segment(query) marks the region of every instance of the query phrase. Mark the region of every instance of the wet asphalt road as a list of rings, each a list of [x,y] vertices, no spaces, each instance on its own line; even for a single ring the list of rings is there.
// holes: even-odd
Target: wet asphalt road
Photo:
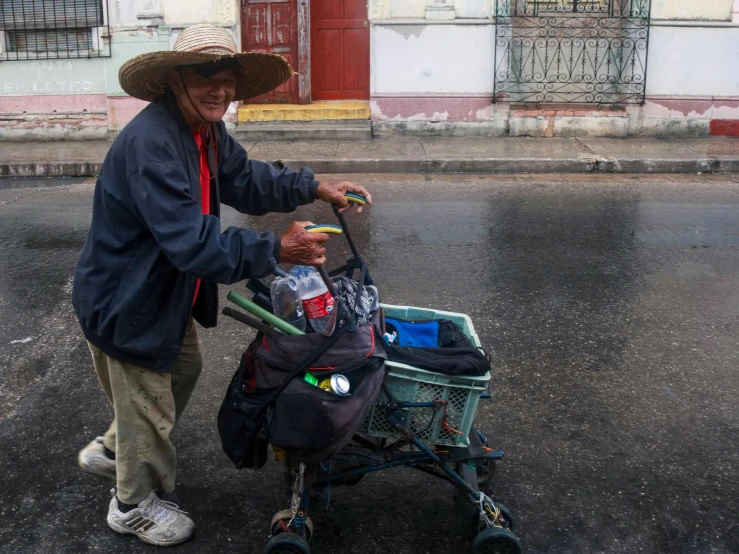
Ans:
[[[369,261],[385,302],[438,308],[468,313],[494,359],[493,401],[481,403],[476,420],[495,446],[508,452],[488,490],[514,512],[518,534],[527,553],[739,553],[739,250],[739,179],[735,176],[381,176],[361,178],[375,194],[375,205],[361,218],[351,217],[356,238]],[[151,552],[154,548],[114,534],[105,525],[109,486],[78,471],[76,451],[107,427],[111,412],[100,389],[69,302],[72,272],[90,220],[91,183],[39,188],[43,183],[0,183],[0,503],[0,553]],[[206,368],[187,413],[174,438],[179,457],[177,501],[192,514],[198,526],[197,537],[178,552],[261,553],[272,514],[288,504],[280,465],[270,463],[262,472],[236,471],[221,451],[214,420],[226,386],[251,333],[231,320],[200,333]],[[313,507],[316,554],[461,553],[469,551],[470,532],[455,509],[451,487],[419,473],[400,469],[367,476],[356,488],[333,488],[329,509],[323,492]],[[299,214],[250,218],[226,210],[223,223],[280,231],[296,218],[330,223],[330,210],[317,205],[301,208]],[[346,254],[342,244],[332,239],[332,261]]]

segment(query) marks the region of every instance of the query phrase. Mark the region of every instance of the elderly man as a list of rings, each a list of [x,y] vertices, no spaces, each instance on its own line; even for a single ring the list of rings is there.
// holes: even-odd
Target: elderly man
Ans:
[[[294,222],[281,237],[240,228],[220,229],[219,208],[221,201],[246,214],[260,215],[269,212],[290,212],[317,199],[348,208],[344,193],[355,192],[370,197],[364,188],[347,182],[318,183],[309,169],[278,171],[268,164],[248,159],[245,150],[227,133],[221,121],[230,103],[268,92],[290,78],[293,70],[281,56],[237,52],[231,34],[215,25],[199,25],[183,30],[171,51],[144,54],[126,62],[118,74],[123,89],[132,96],[151,102],[118,136],[107,155],[95,189],[91,227],[74,276],[73,303],[87,341],[100,382],[114,409],[115,419],[103,437],[96,438],[79,453],[79,464],[84,471],[117,481],[106,522],[115,532],[134,535],[148,543],[166,547],[184,542],[194,534],[194,522],[174,504],[160,500],[155,491],[172,492],[175,482],[176,456],[169,436],[185,407],[201,371],[202,362],[193,318],[207,328],[216,325],[218,283],[229,284],[254,276],[270,275],[278,262],[323,265],[327,235],[304,231],[309,222]]]

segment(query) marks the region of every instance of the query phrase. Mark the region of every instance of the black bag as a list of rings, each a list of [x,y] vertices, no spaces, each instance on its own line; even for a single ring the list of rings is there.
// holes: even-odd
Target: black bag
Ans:
[[[268,404],[275,392],[275,388],[264,389],[257,391],[253,383],[254,367],[254,351],[261,342],[262,337],[260,333],[249,346],[242,356],[240,364],[229,385],[217,417],[217,426],[224,450],[237,468],[245,468],[259,469],[266,463],[268,443],[261,432]]]
[[[361,426],[378,397],[385,374],[383,358],[373,356],[351,362],[332,371],[314,374],[320,379],[329,378],[331,374],[339,373],[347,377],[352,385],[350,396],[339,396],[312,385],[301,379],[293,379],[278,397],[268,413],[265,427],[271,444],[284,450],[294,460],[309,463],[318,463],[332,458],[342,450]]]
[[[331,457],[341,449],[358,429],[377,398],[383,380],[385,354],[382,343],[371,326],[350,329],[345,325],[331,338],[318,333],[270,338],[259,334],[244,354],[240,365],[230,385],[218,416],[218,426],[224,450],[237,468],[261,468],[266,461],[268,443],[281,448],[298,461],[319,462]],[[352,387],[352,395],[343,397],[325,391],[306,382],[298,376],[307,370],[321,380],[339,372],[348,378]],[[295,359],[304,361],[295,367]]]
[[[448,320],[439,320],[438,347],[402,346],[402,337],[398,337],[401,345],[390,344],[382,342],[387,354],[388,360],[409,365],[430,371],[454,376],[455,375],[483,376],[490,368],[490,362],[487,356],[471,342],[456,324]],[[385,326],[388,332],[396,331],[394,327],[389,321]],[[409,323],[425,324],[429,321],[418,321]]]

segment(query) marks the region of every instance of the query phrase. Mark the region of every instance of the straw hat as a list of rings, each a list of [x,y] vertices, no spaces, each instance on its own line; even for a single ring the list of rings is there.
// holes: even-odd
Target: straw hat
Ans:
[[[239,53],[231,35],[227,30],[212,24],[201,24],[186,28],[179,34],[172,50],[146,53],[130,59],[120,68],[119,79],[122,89],[131,96],[146,101],[153,101],[162,96],[167,90],[167,72],[179,66],[199,64],[206,62],[232,58],[241,66],[242,72],[237,81],[235,100],[245,100],[270,91],[287,81],[294,74],[286,59],[276,54],[252,53]]]

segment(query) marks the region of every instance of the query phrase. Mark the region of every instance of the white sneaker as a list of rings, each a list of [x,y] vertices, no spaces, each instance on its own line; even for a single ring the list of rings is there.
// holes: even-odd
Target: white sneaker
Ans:
[[[81,469],[90,474],[115,481],[116,479],[116,461],[109,459],[106,455],[102,437],[97,437],[79,452],[78,459],[78,463]]]
[[[174,546],[185,542],[194,535],[195,527],[194,522],[176,504],[159,499],[154,491],[145,500],[139,503],[138,507],[126,513],[121,512],[118,507],[118,502],[114,488],[111,492],[113,496],[111,500],[107,517],[107,522],[110,528],[119,534],[133,534],[146,543],[158,546]]]

